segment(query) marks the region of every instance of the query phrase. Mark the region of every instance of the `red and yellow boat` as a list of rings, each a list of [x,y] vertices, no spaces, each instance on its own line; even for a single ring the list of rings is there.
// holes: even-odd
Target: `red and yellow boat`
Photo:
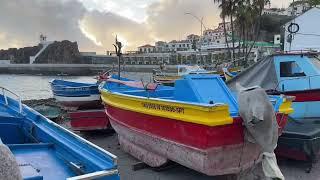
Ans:
[[[261,151],[258,145],[248,142],[244,140],[244,128],[242,124],[242,120],[239,115],[237,103],[235,99],[219,76],[213,75],[190,75],[176,81],[175,87],[170,87],[160,86],[152,90],[147,90],[134,87],[129,87],[125,85],[127,83],[118,84],[114,82],[107,82],[100,85],[102,99],[105,104],[106,113],[109,117],[112,126],[118,134],[120,144],[122,149],[152,167],[159,167],[171,160],[190,168],[211,176],[218,175],[235,174],[252,166],[260,161],[260,157]],[[291,101],[281,96],[270,97],[274,105],[279,126],[281,129],[285,126],[288,114],[292,112]]]

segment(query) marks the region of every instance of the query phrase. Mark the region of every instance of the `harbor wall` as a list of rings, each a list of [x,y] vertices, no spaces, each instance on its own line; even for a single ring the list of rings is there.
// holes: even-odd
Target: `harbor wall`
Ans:
[[[16,74],[39,75],[60,75],[81,76],[85,76],[96,75],[101,72],[109,70],[113,68],[113,69],[117,70],[117,66],[101,64],[0,64],[0,74]],[[132,72],[152,72],[153,69],[159,69],[159,65],[126,65],[121,67],[121,71]],[[176,66],[172,65],[172,66],[168,65],[165,69],[169,72],[176,72]]]

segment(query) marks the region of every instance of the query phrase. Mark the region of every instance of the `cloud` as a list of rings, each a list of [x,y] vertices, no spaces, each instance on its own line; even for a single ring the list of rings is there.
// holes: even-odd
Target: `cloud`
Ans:
[[[134,50],[138,46],[148,43],[152,43],[156,40],[164,40],[169,41],[175,39],[184,39],[188,34],[193,33],[200,34],[200,22],[193,17],[185,14],[189,12],[200,18],[203,17],[205,26],[209,28],[214,28],[221,21],[219,17],[219,10],[212,0],[116,0],[16,0],[0,0],[0,48],[32,46],[37,44],[40,33],[46,34],[49,40],[64,40],[77,41],[81,51],[96,51],[103,54],[107,49],[113,49],[112,43],[116,34],[125,44],[127,50]],[[287,0],[279,1],[272,0],[281,7],[282,3],[287,3]]]
[[[129,0],[78,0],[83,3],[86,8],[90,10],[90,11],[95,10],[102,12],[111,12],[130,19],[135,21],[141,23],[145,21],[146,13],[146,7],[153,3],[157,1],[158,0],[133,0],[135,1]]]
[[[97,44],[101,44],[104,47],[111,47],[116,35],[118,35],[119,39],[123,41],[126,49],[135,49],[137,45],[140,45],[144,43],[150,43],[154,40],[150,36],[145,24],[141,24],[126,18],[120,16],[113,13],[103,13],[95,11],[88,12],[80,22],[82,29],[94,37],[91,37],[98,41]]]
[[[195,33],[200,34],[201,27],[201,23],[195,18],[189,15],[186,15],[186,13],[191,13],[195,16],[197,16],[200,20],[203,16],[203,24],[208,28],[213,28],[217,26],[220,21],[219,15],[219,11],[216,4],[214,4],[212,0],[161,0],[158,2],[156,2],[149,6],[147,12],[147,23],[154,38],[166,40],[175,39],[182,39],[186,36],[191,33]]]
[[[13,47],[18,47],[34,45],[39,41],[38,38],[41,32],[47,35],[49,40],[60,40],[67,39],[73,41],[77,41],[82,44],[86,44],[89,48],[93,44],[90,40],[84,37],[78,26],[79,19],[82,19],[86,11],[82,4],[76,1],[68,0],[61,1],[49,0],[44,1],[40,0],[24,1],[26,0],[9,0],[5,1],[0,1],[0,32],[6,41],[0,40],[0,48]]]

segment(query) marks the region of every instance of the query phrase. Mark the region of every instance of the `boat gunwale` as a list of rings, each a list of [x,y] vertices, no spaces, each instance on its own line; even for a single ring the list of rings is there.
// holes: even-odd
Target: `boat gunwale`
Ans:
[[[59,125],[48,119],[44,116],[39,113],[31,108],[23,104],[24,107],[28,109],[32,112],[36,114],[38,116],[43,117],[40,119],[44,120],[51,125],[52,125],[57,128],[72,135],[73,136],[78,140],[95,148],[95,149],[100,151],[110,156],[113,161],[114,165],[117,165],[117,156],[109,152],[85,139],[76,134],[71,131],[67,129],[62,127]]]
[[[215,104],[207,106],[197,106],[193,104],[188,104],[179,102],[171,101],[161,101],[161,99],[156,98],[152,98],[138,97],[130,95],[129,96],[125,96],[121,93],[108,91],[104,90],[106,91],[101,91],[102,95],[101,96],[102,101],[106,104],[112,106],[122,109],[147,114],[168,118],[174,120],[203,125],[212,127],[217,126],[221,126],[234,123],[233,116],[239,116],[238,113],[230,113],[228,105],[224,104]],[[114,100],[109,100],[107,99],[113,96],[114,98],[131,101],[134,103],[146,102],[155,103],[160,105],[164,104],[165,105],[170,105],[167,103],[175,103],[169,106],[175,107],[180,105],[184,108],[190,109],[191,113],[183,115],[170,114],[166,112],[160,113],[152,110],[147,112],[141,109],[126,107],[123,103],[116,105]],[[207,117],[208,113],[212,113],[217,117],[212,119]],[[202,114],[195,114],[195,111],[200,111]]]
[[[67,134],[68,134],[75,138],[75,140],[77,140],[81,142],[90,146],[96,150],[101,152],[106,155],[109,156],[115,166],[119,165],[118,164],[118,157],[115,155],[109,152],[98,146],[83,138],[69,130],[61,126],[50,120],[38,112],[28,106],[24,104],[22,104],[22,113],[18,113],[20,112],[16,110],[16,104],[12,104],[8,106],[10,110],[11,110],[17,113],[16,117],[21,117],[29,119],[26,112],[23,111],[24,109],[29,111],[34,115],[38,117],[39,117],[40,121],[43,121],[66,133]],[[13,98],[8,97],[10,100],[16,103],[17,103],[16,100],[12,99]],[[0,100],[0,104],[1,104],[5,105],[2,100]],[[0,96],[4,96],[2,95],[0,95]],[[31,122],[33,121],[32,119]]]
[[[223,103],[219,103],[209,104],[203,103],[191,102],[175,100],[166,99],[156,98],[140,96],[135,95],[131,95],[119,92],[115,92],[108,90],[104,88],[103,88],[99,90],[101,91],[99,92],[105,93],[109,93],[120,96],[124,96],[128,97],[132,99],[138,99],[151,100],[160,102],[171,103],[175,103],[183,105],[188,105],[196,107],[200,106],[203,107],[208,108],[217,107],[226,106],[230,107],[227,104]],[[143,91],[142,89],[141,91]]]

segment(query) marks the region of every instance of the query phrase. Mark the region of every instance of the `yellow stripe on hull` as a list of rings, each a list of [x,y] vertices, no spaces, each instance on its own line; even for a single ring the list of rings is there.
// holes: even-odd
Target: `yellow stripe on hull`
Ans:
[[[292,101],[295,99],[292,97],[285,97],[284,99],[283,97],[283,102],[280,106],[279,109],[279,113],[288,114],[290,114],[294,112],[294,109],[292,107]]]
[[[230,116],[229,108],[227,105],[209,106],[208,107],[204,106],[188,104],[176,102],[168,102],[154,99],[131,97],[133,96],[125,96],[117,93],[113,93],[106,90],[101,90],[101,97],[103,102],[108,105],[126,110],[128,110],[145,114],[183,121],[198,124],[209,126],[216,126],[232,124],[234,119]]]

